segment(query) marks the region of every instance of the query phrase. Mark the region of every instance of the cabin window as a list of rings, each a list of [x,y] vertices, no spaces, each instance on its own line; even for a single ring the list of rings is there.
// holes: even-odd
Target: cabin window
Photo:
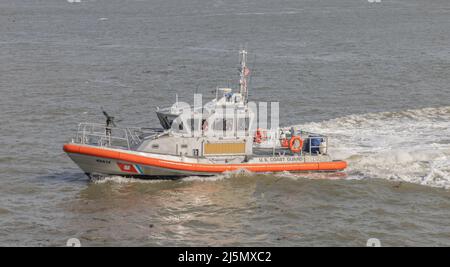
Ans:
[[[237,124],[238,131],[248,131],[249,129],[249,118],[239,118],[238,121],[238,126]]]
[[[233,119],[224,119],[224,125],[225,131],[232,131],[233,129]]]
[[[189,119],[188,121],[188,125],[190,125],[191,132],[195,132],[198,128],[199,130],[199,119]]]
[[[182,134],[186,133],[186,125],[187,121],[184,121],[182,117],[178,117],[173,121],[171,129],[172,128],[174,132]]]
[[[216,131],[227,131],[225,132],[233,131],[233,119],[216,119],[214,122],[214,128],[212,128]]]
[[[152,149],[159,149],[159,144],[152,144]]]
[[[224,127],[223,126],[223,120],[221,119],[215,119],[213,129],[216,131],[223,131]]]

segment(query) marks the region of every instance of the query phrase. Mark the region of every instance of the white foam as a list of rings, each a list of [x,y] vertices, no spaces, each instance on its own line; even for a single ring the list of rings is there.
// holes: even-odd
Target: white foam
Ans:
[[[237,170],[235,171],[228,171],[221,174],[216,175],[212,176],[187,176],[176,180],[183,182],[214,182],[232,178],[234,177],[251,176],[256,174],[245,170]],[[119,184],[142,183],[154,183],[169,182],[173,180],[167,179],[146,179],[130,178],[119,176],[100,176],[91,179],[92,183],[99,184],[112,183]]]
[[[336,173],[318,172],[294,173],[288,172],[287,171],[283,172],[274,174],[270,174],[268,175],[273,175],[277,177],[284,178],[286,178],[294,180],[306,179],[313,180],[333,180],[350,179],[345,173],[339,172]]]
[[[180,181],[187,182],[214,182],[223,180],[229,178],[227,175],[224,175],[220,174],[222,175],[208,176],[192,176],[181,178]]]
[[[352,115],[317,123],[310,123],[298,126],[303,129],[330,135],[330,153],[336,158],[347,160],[349,164],[348,172],[350,177],[375,178],[404,181],[431,186],[450,188],[450,107],[442,107],[440,108],[429,108],[396,112],[389,112]]]
[[[183,181],[189,181],[187,182],[196,181],[207,182],[224,180],[225,179],[229,179],[234,177],[251,176],[256,174],[245,170],[237,170],[235,171],[228,171],[221,174],[216,175],[212,176],[191,176],[180,179]]]
[[[158,179],[147,180],[141,179],[130,178],[119,176],[106,176],[104,177],[99,177],[91,179],[92,182],[96,184],[114,183],[115,184],[123,184],[142,183],[156,183],[167,182],[170,180]]]

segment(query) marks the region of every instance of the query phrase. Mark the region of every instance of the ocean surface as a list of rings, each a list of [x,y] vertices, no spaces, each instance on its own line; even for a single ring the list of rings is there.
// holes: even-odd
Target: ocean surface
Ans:
[[[364,0],[176,0],[84,0],[80,2],[63,0],[1,0],[0,8],[0,246],[65,246],[68,238],[78,238],[84,246],[365,246],[368,238],[378,238],[383,246],[450,246],[450,0],[383,0],[379,4]],[[101,106],[119,119],[122,126],[158,127],[155,108],[172,104],[177,93],[181,100],[193,103],[193,92],[203,93],[205,98],[213,98],[212,91],[218,86],[237,86],[238,48],[247,47],[252,74],[250,98],[256,101],[280,101],[282,126],[299,125],[304,129],[331,135],[331,155],[349,162],[348,171],[335,174],[266,174],[232,173],[209,178],[190,177],[175,181],[143,181],[112,177],[91,182],[62,151],[62,145],[74,136],[78,122],[103,122]]]

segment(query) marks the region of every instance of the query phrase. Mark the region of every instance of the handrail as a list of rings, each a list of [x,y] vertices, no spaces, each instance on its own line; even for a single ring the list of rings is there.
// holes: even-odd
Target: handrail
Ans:
[[[98,146],[105,147],[116,147],[124,149],[130,150],[134,147],[138,146],[142,141],[145,135],[150,136],[155,135],[159,132],[156,131],[134,127],[123,128],[115,127],[109,127],[104,124],[94,123],[89,123],[83,122],[78,125],[77,130],[76,136],[74,140],[75,143],[85,144]]]

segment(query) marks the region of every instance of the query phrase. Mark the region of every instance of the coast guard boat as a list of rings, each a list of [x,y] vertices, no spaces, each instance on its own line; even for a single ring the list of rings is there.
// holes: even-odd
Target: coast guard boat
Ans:
[[[243,170],[256,173],[292,172],[341,171],[347,167],[347,162],[339,160],[333,160],[328,153],[329,140],[327,136],[312,133],[293,127],[288,128],[274,127],[267,129],[258,127],[256,110],[248,101],[248,92],[247,81],[250,72],[246,64],[247,52],[243,49],[240,53],[240,70],[239,91],[235,92],[230,88],[221,88],[216,90],[216,98],[204,105],[191,106],[177,101],[172,107],[155,111],[162,127],[158,129],[142,128],[119,128],[114,122],[114,118],[103,112],[107,119],[105,124],[89,123],[79,124],[76,136],[62,148],[68,155],[89,177],[118,175],[126,177],[149,178],[176,178],[194,175],[199,176],[209,176],[222,173]]]

